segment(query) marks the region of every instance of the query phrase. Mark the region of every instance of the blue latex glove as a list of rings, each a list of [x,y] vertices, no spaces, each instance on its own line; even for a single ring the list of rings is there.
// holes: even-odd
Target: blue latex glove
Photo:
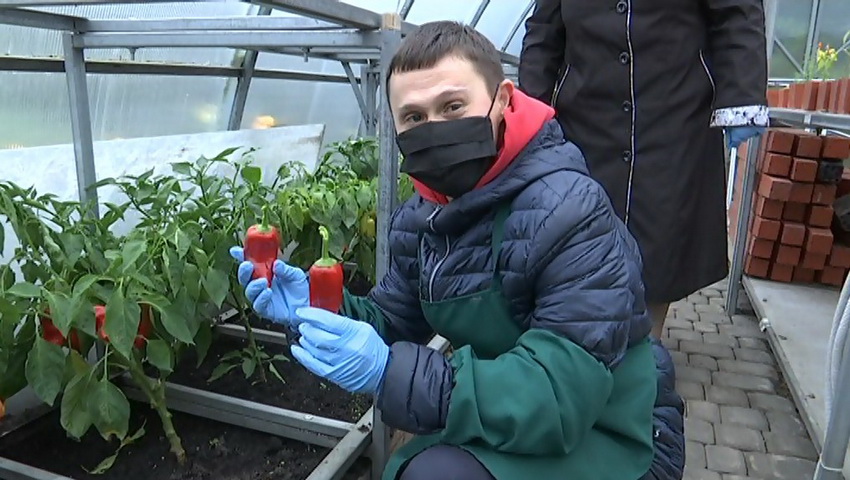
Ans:
[[[231,256],[240,263],[237,272],[239,283],[245,287],[245,294],[258,315],[273,322],[294,327],[298,324],[295,313],[298,308],[309,305],[309,285],[307,277],[303,270],[289,265],[279,260],[274,262],[272,284],[270,288],[266,279],[260,278],[252,280],[253,270],[253,263],[244,260],[244,253],[243,248],[236,246],[230,249]]]
[[[726,127],[725,132],[728,145],[730,149],[738,146],[745,141],[753,137],[760,136],[764,131],[766,127],[756,126],[740,126],[736,127]]]
[[[381,388],[389,357],[389,348],[370,324],[335,314],[325,310],[311,307],[297,309],[296,314],[300,319],[299,331],[301,336],[297,345],[291,345],[291,353],[304,367],[319,376],[327,379],[349,392],[377,394]]]

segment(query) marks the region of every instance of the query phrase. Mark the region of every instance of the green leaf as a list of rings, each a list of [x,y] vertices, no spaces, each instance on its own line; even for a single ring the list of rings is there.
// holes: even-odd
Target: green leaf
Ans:
[[[242,364],[242,369],[244,374],[246,378],[252,376],[256,368],[257,364],[256,360],[252,358],[244,358]]]
[[[240,175],[243,179],[250,184],[256,186],[260,184],[262,177],[262,172],[261,168],[254,166],[246,166],[241,169]]]
[[[185,264],[183,271],[183,282],[186,291],[192,300],[196,301],[200,299],[201,285],[201,276],[198,267],[192,264]]]
[[[90,371],[78,375],[69,382],[64,391],[61,402],[60,422],[62,426],[71,437],[75,439],[80,439],[88,430],[92,424],[92,417],[89,413],[89,405],[102,401],[93,395],[91,389],[93,382]]]
[[[286,383],[282,376],[278,370],[273,363],[268,363],[269,370],[280,382],[285,384]]]
[[[63,385],[69,383],[74,377],[88,372],[91,368],[84,358],[75,350],[71,350],[66,358],[64,377]]]
[[[205,360],[212,342],[212,327],[209,322],[202,322],[194,340],[196,345],[197,367],[199,367]]]
[[[188,162],[176,162],[170,164],[174,173],[181,175],[191,175],[192,168],[192,164]]]
[[[238,366],[236,364],[232,364],[220,363],[213,371],[210,377],[207,381],[208,383],[212,383],[225,375]]]
[[[132,358],[132,350],[134,341],[137,334],[140,320],[140,307],[136,301],[127,301],[123,287],[119,286],[113,292],[106,305],[106,319],[104,327],[104,331],[109,337],[110,344],[126,358]]]
[[[45,340],[41,337],[37,337],[34,345],[27,358],[26,365],[26,377],[29,384],[40,399],[49,405],[52,406],[58,394],[62,392],[65,362],[65,353],[61,347]]]
[[[89,405],[89,414],[94,425],[105,440],[109,440],[114,436],[120,439],[125,439],[129,429],[130,406],[129,402],[122,391],[107,379],[103,379],[93,385],[91,394],[93,400]]]
[[[128,446],[142,438],[145,434],[145,425],[143,424],[136,433],[123,439],[113,455],[111,455],[98,464],[93,470],[85,470],[89,473],[95,475],[99,475],[107,472],[112,467],[120,452],[124,447]]]
[[[15,279],[15,274],[12,270],[8,264],[0,266],[0,289],[4,290],[4,291],[9,289],[14,285]],[[0,231],[2,228],[0,225]]]
[[[46,291],[45,295],[47,299],[50,310],[50,316],[54,324],[60,331],[63,335],[67,337],[74,317],[74,305],[70,298],[63,292],[54,292]]]
[[[173,363],[172,352],[169,345],[165,341],[158,339],[148,340],[147,349],[147,358],[148,362],[157,368],[162,372],[167,373],[171,373],[173,370]]]
[[[123,269],[125,273],[129,271],[135,264],[135,263],[139,258],[147,249],[147,245],[144,239],[137,239],[126,242],[122,251]]]
[[[230,279],[228,275],[220,270],[210,269],[204,279],[204,287],[211,300],[216,306],[220,308],[226,298],[230,288]]]
[[[192,241],[188,234],[181,229],[179,227],[175,232],[173,241],[176,247],[179,258],[183,259],[188,252],[192,245]]]
[[[40,296],[41,292],[41,287],[35,285],[29,282],[18,282],[10,287],[7,291],[8,294],[15,296],[26,298],[36,298]]]
[[[193,335],[189,328],[183,309],[179,303],[173,303],[168,305],[163,309],[159,309],[161,313],[161,319],[163,326],[170,335],[182,342],[188,344],[194,344]]]
[[[93,285],[100,280],[100,276],[91,274],[87,274],[78,279],[74,285],[73,292],[73,296],[75,300],[86,292]]]
[[[59,235],[59,237],[62,243],[62,247],[66,257],[69,266],[74,267],[81,257],[84,247],[84,241],[83,236],[68,232],[64,232]]]
[[[219,161],[224,160],[242,147],[231,147],[227,148],[222,151],[211,160]]]

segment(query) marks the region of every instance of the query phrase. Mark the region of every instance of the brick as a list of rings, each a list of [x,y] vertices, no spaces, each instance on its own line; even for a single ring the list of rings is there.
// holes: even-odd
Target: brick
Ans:
[[[677,381],[688,381],[698,383],[707,384],[711,383],[711,371],[707,369],[690,366],[680,366],[676,368],[676,377]]]
[[[769,378],[775,380],[779,380],[779,375],[777,371],[773,366],[760,363],[737,360],[722,359],[718,361],[718,368],[722,371],[724,371]]]
[[[837,185],[819,184],[815,184],[813,190],[811,203],[819,205],[832,205],[836,197]]]
[[[811,159],[818,159],[820,156],[822,148],[822,140],[820,136],[805,132],[796,132],[792,154],[796,157],[801,157]]]
[[[688,364],[688,355],[681,352],[675,351],[671,351],[670,354],[672,358],[675,365],[680,366],[678,365],[687,366]]]
[[[790,283],[793,279],[794,265],[787,265],[779,263],[775,263],[771,265],[769,272],[769,279],[777,282]]]
[[[813,111],[816,110],[818,93],[821,85],[821,81],[810,80],[802,83],[801,90],[802,102],[801,107],[805,110]]]
[[[688,416],[684,418],[685,428],[684,428],[686,439],[704,444],[713,444],[715,441],[714,429],[712,424],[706,421]]]
[[[815,282],[817,277],[818,271],[812,269],[800,267],[799,266],[794,268],[792,279],[792,283],[810,284]]]
[[[791,186],[788,198],[789,202],[808,205],[811,201],[815,186],[813,183],[804,183],[794,182]]]
[[[830,266],[844,268],[850,268],[850,247],[840,243],[834,242],[828,261]]]
[[[700,305],[699,304],[694,306],[696,313],[721,313],[725,312],[723,304],[711,303],[710,304]]]
[[[802,246],[806,236],[806,226],[803,224],[792,222],[783,222],[780,238],[781,243],[785,245],[796,246]]]
[[[721,473],[747,474],[747,466],[745,458],[740,451],[728,447],[713,445],[707,445],[706,450],[707,466],[709,470]]]
[[[820,272],[818,272],[817,281],[822,284],[841,287],[843,284],[847,274],[847,269],[838,267],[827,266]]]
[[[755,217],[753,221],[752,232],[754,237],[771,241],[775,241],[779,239],[781,228],[781,223],[776,220],[772,220],[759,217]]]
[[[808,206],[807,204],[799,203],[785,203],[783,209],[783,220],[800,223],[806,222]]]
[[[764,432],[763,436],[769,453],[774,454],[796,457],[811,460],[816,460],[818,456],[813,444],[808,437],[784,435],[772,432]]]
[[[850,138],[847,138],[835,136],[824,136],[821,154],[821,158],[840,160],[847,159],[850,155]]]
[[[737,347],[739,346],[736,338],[724,334],[716,333],[703,333],[703,342],[707,344],[713,344],[726,346],[733,347]]]
[[[828,87],[830,89],[829,100],[827,108],[827,111],[831,112],[836,113],[838,112],[837,107],[839,95],[840,81],[835,79]]]
[[[684,471],[684,475],[683,480],[723,480],[720,474],[716,472],[705,469],[699,468],[693,468],[686,465]]]
[[[775,393],[776,389],[775,384],[772,380],[764,377],[755,377],[748,375],[720,371],[712,373],[712,383],[716,385],[742,389],[748,391],[755,391],[765,393]]]
[[[841,114],[846,114],[850,113],[850,78],[844,78],[840,80],[839,89],[834,112]]]
[[[830,205],[811,205],[809,208],[807,225],[816,227],[827,228],[831,226],[832,220],[834,213],[833,207]]]
[[[694,325],[694,330],[704,334],[709,333],[718,333],[717,325],[709,322],[695,322]],[[724,299],[720,298],[713,298],[708,300],[711,302],[716,302],[725,303]]]
[[[808,182],[813,182],[816,180],[818,172],[818,161],[807,158],[797,158],[795,157],[792,162],[790,177],[793,181]]]
[[[755,206],[755,215],[761,217],[769,219],[774,219],[778,220],[782,218],[784,203],[778,200],[773,200],[762,197],[758,197]]]
[[[778,395],[753,392],[747,394],[749,398],[750,406],[763,411],[771,411],[782,412],[788,414],[795,415],[797,411],[793,403],[788,399]]]
[[[739,348],[734,350],[735,359],[744,361],[760,363],[768,365],[775,365],[775,361],[772,354],[762,350],[743,348]]]
[[[808,433],[802,421],[798,416],[776,411],[767,411],[765,413],[770,427],[770,431],[784,435],[795,436],[808,436]]]
[[[749,475],[761,478],[775,480],[799,480],[813,477],[816,465],[814,461],[780,455],[766,454],[758,452],[747,452],[745,456],[748,469]]]
[[[690,418],[694,418],[717,424],[715,423],[720,423],[721,419],[720,408],[716,405],[712,403],[703,401],[688,401],[686,409],[686,415]]]
[[[778,129],[770,129],[767,134],[766,139],[766,150],[769,152],[784,154],[790,154],[794,147],[795,138],[793,133],[788,130]]]
[[[745,407],[749,407],[749,400],[746,392],[740,389],[713,385],[707,385],[705,388],[705,397],[707,401],[721,405],[727,405]]]
[[[816,270],[817,271],[822,270],[827,263],[828,256],[829,255],[805,251],[807,252],[804,252],[799,266],[808,269]]]
[[[689,364],[691,367],[713,371],[718,370],[718,365],[717,360],[711,357],[706,356],[697,354],[689,355]],[[708,380],[700,383],[706,384],[710,384],[710,374]]]
[[[748,254],[758,258],[762,258],[770,261],[773,257],[775,242],[755,237],[750,237],[747,252]]]
[[[734,337],[744,337],[761,338],[765,335],[760,329],[758,325],[755,321],[748,321],[746,322],[738,322],[732,325],[724,325],[718,328],[720,332]]]
[[[676,390],[682,398],[688,401],[692,400],[699,401],[705,400],[705,388],[703,384],[687,381],[676,382]]]
[[[789,179],[762,174],[758,186],[758,194],[763,197],[770,199],[782,201],[788,201],[792,190],[792,183]]]
[[[801,247],[786,245],[779,245],[777,249],[774,267],[778,265],[793,267],[797,266],[801,258],[802,251]],[[786,276],[786,273],[782,274]]]
[[[752,256],[748,256],[745,261],[744,272],[749,276],[760,278],[767,278],[769,274],[771,264],[769,260]]]
[[[764,431],[768,430],[769,426],[767,418],[764,412],[752,408],[724,405],[720,406],[721,418],[721,423],[729,425],[736,425],[760,431]],[[717,439],[718,433],[717,428],[715,425],[715,434]]]
[[[702,339],[702,333],[691,330],[674,329],[669,331],[668,336],[669,338],[674,339],[682,340],[701,341]]]
[[[692,321],[686,320],[679,318],[672,318],[665,321],[665,327],[671,329],[694,330],[694,324]]]
[[[778,177],[788,177],[792,171],[792,156],[767,152],[764,158],[761,171],[766,174],[772,175]]]
[[[815,181],[819,183],[836,184],[840,182],[844,171],[843,161],[839,160],[821,159],[819,163],[817,178]]]
[[[769,351],[769,347],[766,341],[760,338],[744,337],[738,338],[740,347],[745,348],[761,350],[766,352]]]
[[[687,460],[687,464],[689,468],[697,468],[704,469],[706,466],[706,458],[704,445],[700,443],[691,441],[686,441],[685,448],[685,453]]]
[[[723,314],[714,314],[707,313],[699,315],[699,321],[705,323],[711,323],[716,325],[727,324],[731,324],[732,322],[731,318],[727,315]]]
[[[829,85],[835,81],[821,81],[818,88],[815,103],[815,111],[827,111],[829,104],[829,96],[832,91],[831,85]]]
[[[808,252],[824,254],[828,256],[831,252],[834,239],[831,230],[815,227],[808,227],[807,236],[805,244],[805,250]]]
[[[691,354],[700,354],[710,356],[716,358],[727,358],[731,359],[736,357],[731,347],[684,340],[679,342],[678,350]]]
[[[766,452],[765,441],[760,431],[740,425],[735,425],[717,424],[715,428],[716,444],[736,449],[741,451],[754,452]]]

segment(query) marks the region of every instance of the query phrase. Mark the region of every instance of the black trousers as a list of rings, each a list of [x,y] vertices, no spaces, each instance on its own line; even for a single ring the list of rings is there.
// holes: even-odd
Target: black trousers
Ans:
[[[398,480],[496,480],[484,466],[480,464],[474,456],[461,448],[447,445],[437,445],[422,451],[410,460]]]

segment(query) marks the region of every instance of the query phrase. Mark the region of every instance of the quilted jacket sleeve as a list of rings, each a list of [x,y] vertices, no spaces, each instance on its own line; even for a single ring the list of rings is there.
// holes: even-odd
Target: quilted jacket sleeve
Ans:
[[[358,297],[345,292],[342,313],[351,318],[369,323],[375,328],[387,344],[402,341],[424,343],[434,333],[424,318],[419,299],[417,285],[418,274],[416,258],[417,244],[417,235],[403,229],[404,215],[410,211],[407,205],[403,205],[393,215],[390,237],[390,265],[387,273],[365,297]]]

